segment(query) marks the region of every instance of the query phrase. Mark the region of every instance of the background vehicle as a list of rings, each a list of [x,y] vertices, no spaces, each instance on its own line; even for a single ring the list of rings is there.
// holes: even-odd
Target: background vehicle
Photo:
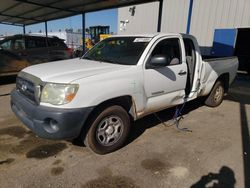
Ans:
[[[24,60],[30,62],[25,65],[39,64],[40,63],[58,60],[68,59],[72,57],[72,50],[68,48],[67,47],[65,43],[60,39],[56,37],[49,37],[47,38],[43,36],[23,35],[16,35],[8,37],[7,37],[0,41],[0,48],[3,50],[8,51],[13,54],[15,54]],[[6,58],[6,60],[4,61],[0,60],[0,67],[1,67],[0,73],[7,72],[13,72],[15,66],[13,62],[12,63],[8,63]],[[7,70],[6,68],[11,66],[8,65],[11,64],[12,69],[11,70]],[[15,70],[19,71],[20,69],[19,65],[17,65]],[[5,67],[5,69],[1,68]]]
[[[192,35],[170,34],[137,35],[129,36],[118,36],[110,37],[100,42],[87,52],[82,59],[76,59],[28,67],[19,73],[17,80],[17,87],[11,94],[11,106],[13,111],[22,122],[40,137],[52,139],[62,139],[79,137],[88,146],[97,153],[102,154],[108,153],[118,149],[123,145],[130,131],[130,119],[136,120],[147,115],[194,99],[201,96],[208,96],[206,102],[208,106],[215,107],[221,104],[224,95],[235,78],[238,66],[238,59],[234,57],[217,59],[202,60],[198,43]]]
[[[110,26],[92,26],[88,28],[87,27],[87,32],[85,40],[85,50],[84,52],[82,47],[75,49],[74,50],[74,57],[82,57],[82,56],[86,51],[90,49],[97,43],[102,40],[111,36],[110,31]]]
[[[18,72],[24,68],[30,65],[30,63],[26,60],[20,56],[16,54],[6,50],[0,49],[0,66],[1,64],[0,71],[0,76],[4,76],[13,74],[14,73]]]

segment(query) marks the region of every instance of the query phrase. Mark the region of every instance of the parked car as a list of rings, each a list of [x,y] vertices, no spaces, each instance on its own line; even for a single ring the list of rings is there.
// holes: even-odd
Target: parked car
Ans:
[[[114,36],[101,41],[91,49],[80,59],[67,60],[27,67],[18,74],[16,87],[11,94],[11,108],[18,118],[29,128],[40,137],[51,139],[79,138],[96,153],[103,154],[117,150],[123,145],[130,131],[131,119],[136,120],[152,113],[193,100],[202,96],[207,96],[206,102],[207,106],[215,107],[221,104],[224,95],[235,78],[238,66],[238,59],[234,57],[217,59],[202,60],[198,43],[192,35],[170,34],[141,35],[127,36]]]
[[[5,76],[10,75],[14,73],[18,72],[26,67],[30,65],[30,64],[27,60],[16,54],[6,50],[0,49],[0,76]]]
[[[0,49],[7,51],[18,56],[24,60],[30,62],[25,65],[32,65],[52,61],[68,59],[72,57],[72,50],[66,46],[63,40],[57,37],[49,37],[47,38],[43,36],[29,35],[15,35],[4,38],[0,42]],[[0,60],[0,74],[5,74],[6,72],[11,73],[16,73],[25,67],[22,66],[16,66],[11,62],[11,69],[6,69],[10,63],[1,59]],[[5,66],[5,69],[1,68]]]

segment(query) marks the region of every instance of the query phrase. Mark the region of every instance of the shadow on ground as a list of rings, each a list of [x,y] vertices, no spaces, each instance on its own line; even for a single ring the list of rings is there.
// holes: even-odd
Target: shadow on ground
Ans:
[[[228,94],[225,98],[225,100],[233,101],[239,103],[241,124],[242,150],[243,161],[244,171],[244,180],[245,188],[250,188],[250,146],[249,127],[247,118],[246,105],[250,105],[250,76],[242,74],[238,74],[237,78],[231,87]],[[200,180],[192,185],[191,188],[204,188],[208,187],[215,188],[235,188],[236,181],[233,170],[227,166],[223,166],[218,173],[210,173],[201,177]]]
[[[14,76],[1,76],[0,79],[0,87],[3,86],[5,87],[5,84],[6,86],[10,84],[14,84],[16,81],[16,75],[12,75]],[[3,91],[1,88],[0,91],[0,97],[4,97],[10,95],[10,91]]]
[[[210,173],[204,176],[202,176],[200,180],[191,186],[191,188],[205,188],[209,186],[211,188],[234,188],[236,181],[233,170],[230,168],[226,166],[224,166],[220,169],[219,173]]]
[[[127,144],[131,143],[132,142],[142,135],[146,130],[151,128],[157,125],[162,124],[168,127],[169,126],[174,126],[172,121],[175,113],[176,107],[172,107],[174,108],[167,109],[145,117],[137,121],[132,124],[129,138]],[[182,112],[182,115],[186,115],[194,110],[195,110],[204,105],[204,98],[200,98],[193,101],[188,102],[185,106]]]
[[[229,94],[226,98],[226,100],[234,101],[239,103],[240,114],[241,120],[241,126],[242,148],[243,153],[242,154],[243,158],[244,174],[244,179],[245,187],[248,188],[250,187],[250,143],[249,128],[248,119],[246,118],[250,118],[250,117],[247,116],[246,105],[250,105],[250,76],[239,74],[237,79],[230,90]]]
[[[147,116],[132,123],[131,127],[130,134],[125,145],[125,146],[131,143],[142,135],[146,130],[154,127],[160,124],[166,125],[168,127],[173,126],[173,120],[170,124],[168,121],[172,120],[175,113],[176,107],[174,107]],[[194,110],[204,105],[204,98],[200,98],[193,101],[187,102],[182,112],[183,117],[184,116]],[[82,146],[83,144],[81,138],[76,138],[78,139],[73,140],[73,144],[77,146]],[[86,134],[87,133],[83,134],[86,135]]]
[[[12,84],[16,82],[16,75],[13,75],[9,76],[1,76],[0,79],[0,86],[3,85]]]

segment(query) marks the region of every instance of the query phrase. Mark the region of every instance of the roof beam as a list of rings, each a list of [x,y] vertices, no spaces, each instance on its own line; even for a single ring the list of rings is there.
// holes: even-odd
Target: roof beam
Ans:
[[[110,9],[114,8],[118,8],[132,5],[136,5],[149,2],[156,2],[160,0],[147,0],[149,1],[139,2],[137,1],[131,4],[131,1],[118,5],[113,5],[103,8],[99,8],[91,10],[86,11],[85,13],[88,13],[98,11]],[[86,3],[82,5],[76,5],[68,8],[72,9],[77,7],[86,5],[95,4],[102,1],[102,2],[105,1],[109,1],[107,0],[96,0],[94,1],[94,0],[88,3]],[[67,18],[71,16],[78,15],[76,14],[71,14],[73,15],[68,15],[59,17],[57,18],[48,19],[45,21],[50,21],[60,19]],[[39,16],[33,17],[36,18],[37,18],[45,16],[49,14],[48,12],[47,14],[44,14]],[[61,11],[53,11],[55,12],[50,12],[52,13],[56,13]],[[31,24],[27,24],[25,25],[30,25],[35,24],[33,23]],[[81,13],[82,14],[84,11],[81,12]]]
[[[68,12],[73,13],[78,13],[80,12],[68,9],[61,8],[49,5],[38,3],[27,0],[15,0],[15,1],[24,3],[38,6],[47,8],[56,9],[56,10]]]
[[[11,15],[5,14],[0,12],[0,16],[3,16],[13,18],[17,18],[25,20],[29,20],[41,22],[42,20],[32,18],[28,18],[21,16]],[[1,21],[4,22],[10,19],[8,18]]]
[[[9,25],[14,26],[18,26],[23,27],[23,24],[13,23],[4,22],[0,21],[0,24]]]
[[[64,2],[67,0],[52,0],[54,1],[43,5],[43,1],[37,1],[33,2],[33,0],[12,0],[17,2],[17,4],[12,5],[5,9],[7,18],[3,19],[5,20],[0,20],[0,22],[7,23],[11,23],[13,19],[11,18],[17,18],[21,19],[12,23],[19,25],[17,26],[24,25],[30,25],[47,21],[55,20],[76,15],[85,12],[90,12],[108,9],[112,8],[116,8],[144,3],[156,1],[160,0],[87,0],[89,1],[83,0],[77,2],[77,5],[62,7],[60,2]],[[14,10],[19,2],[21,5],[34,5],[32,6],[28,6],[28,10],[24,12],[17,15],[8,15],[8,10]],[[54,15],[49,17],[50,14],[57,14],[61,12],[65,13],[61,16]],[[37,16],[32,16],[31,17],[31,13],[35,14],[32,14]],[[38,11],[42,9],[45,11]],[[44,12],[48,12],[45,15]],[[36,14],[34,12],[37,11]],[[94,6],[87,6],[92,5]],[[3,1],[9,1],[5,0]]]
[[[21,16],[22,15],[23,16],[32,12],[34,12],[41,9],[41,7],[37,7],[39,8],[32,9],[30,10],[17,15],[15,16]],[[62,0],[58,0],[52,3],[46,5],[51,5],[59,2]],[[8,19],[10,18],[6,19],[3,21],[7,21],[11,19]],[[20,3],[22,4],[21,1]],[[39,22],[41,22],[40,20]]]
[[[109,9],[118,8],[129,6],[138,5],[146,3],[154,2],[158,2],[160,0],[147,0],[143,1],[131,0],[121,0],[119,1],[123,3],[119,4],[111,5],[99,8],[89,9],[86,11],[85,12],[85,13],[89,13],[99,11],[105,10]],[[109,0],[104,0],[107,1]]]
[[[20,1],[19,3],[15,3],[15,4],[1,11],[1,13],[3,13],[16,7],[20,5],[21,3]]]
[[[105,1],[109,1],[107,0],[92,0],[92,1],[87,3],[75,5],[68,8],[71,9],[73,9],[81,6],[85,6],[99,3]],[[78,14],[82,14],[84,12],[82,11],[75,11],[76,13],[69,16],[61,17],[63,18],[73,16]],[[44,16],[48,15],[48,13],[44,14],[34,17],[35,18],[43,17]],[[52,13],[56,13],[60,12],[59,10],[57,11],[50,12]],[[56,18],[59,19],[61,18]],[[49,21],[48,19],[47,21]]]

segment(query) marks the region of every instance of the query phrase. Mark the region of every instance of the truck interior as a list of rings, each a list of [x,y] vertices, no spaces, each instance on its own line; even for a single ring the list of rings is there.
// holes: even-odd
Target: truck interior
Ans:
[[[186,60],[188,71],[187,81],[186,86],[185,93],[186,91],[186,96],[188,96],[190,94],[193,84],[194,75],[196,63],[195,48],[195,47],[192,40],[187,38],[184,38],[185,51],[186,55]]]
[[[240,63],[239,64],[239,70],[246,70],[250,75],[250,53],[249,49],[250,37],[250,28],[238,28],[237,38],[236,41],[234,55],[238,57]]]

